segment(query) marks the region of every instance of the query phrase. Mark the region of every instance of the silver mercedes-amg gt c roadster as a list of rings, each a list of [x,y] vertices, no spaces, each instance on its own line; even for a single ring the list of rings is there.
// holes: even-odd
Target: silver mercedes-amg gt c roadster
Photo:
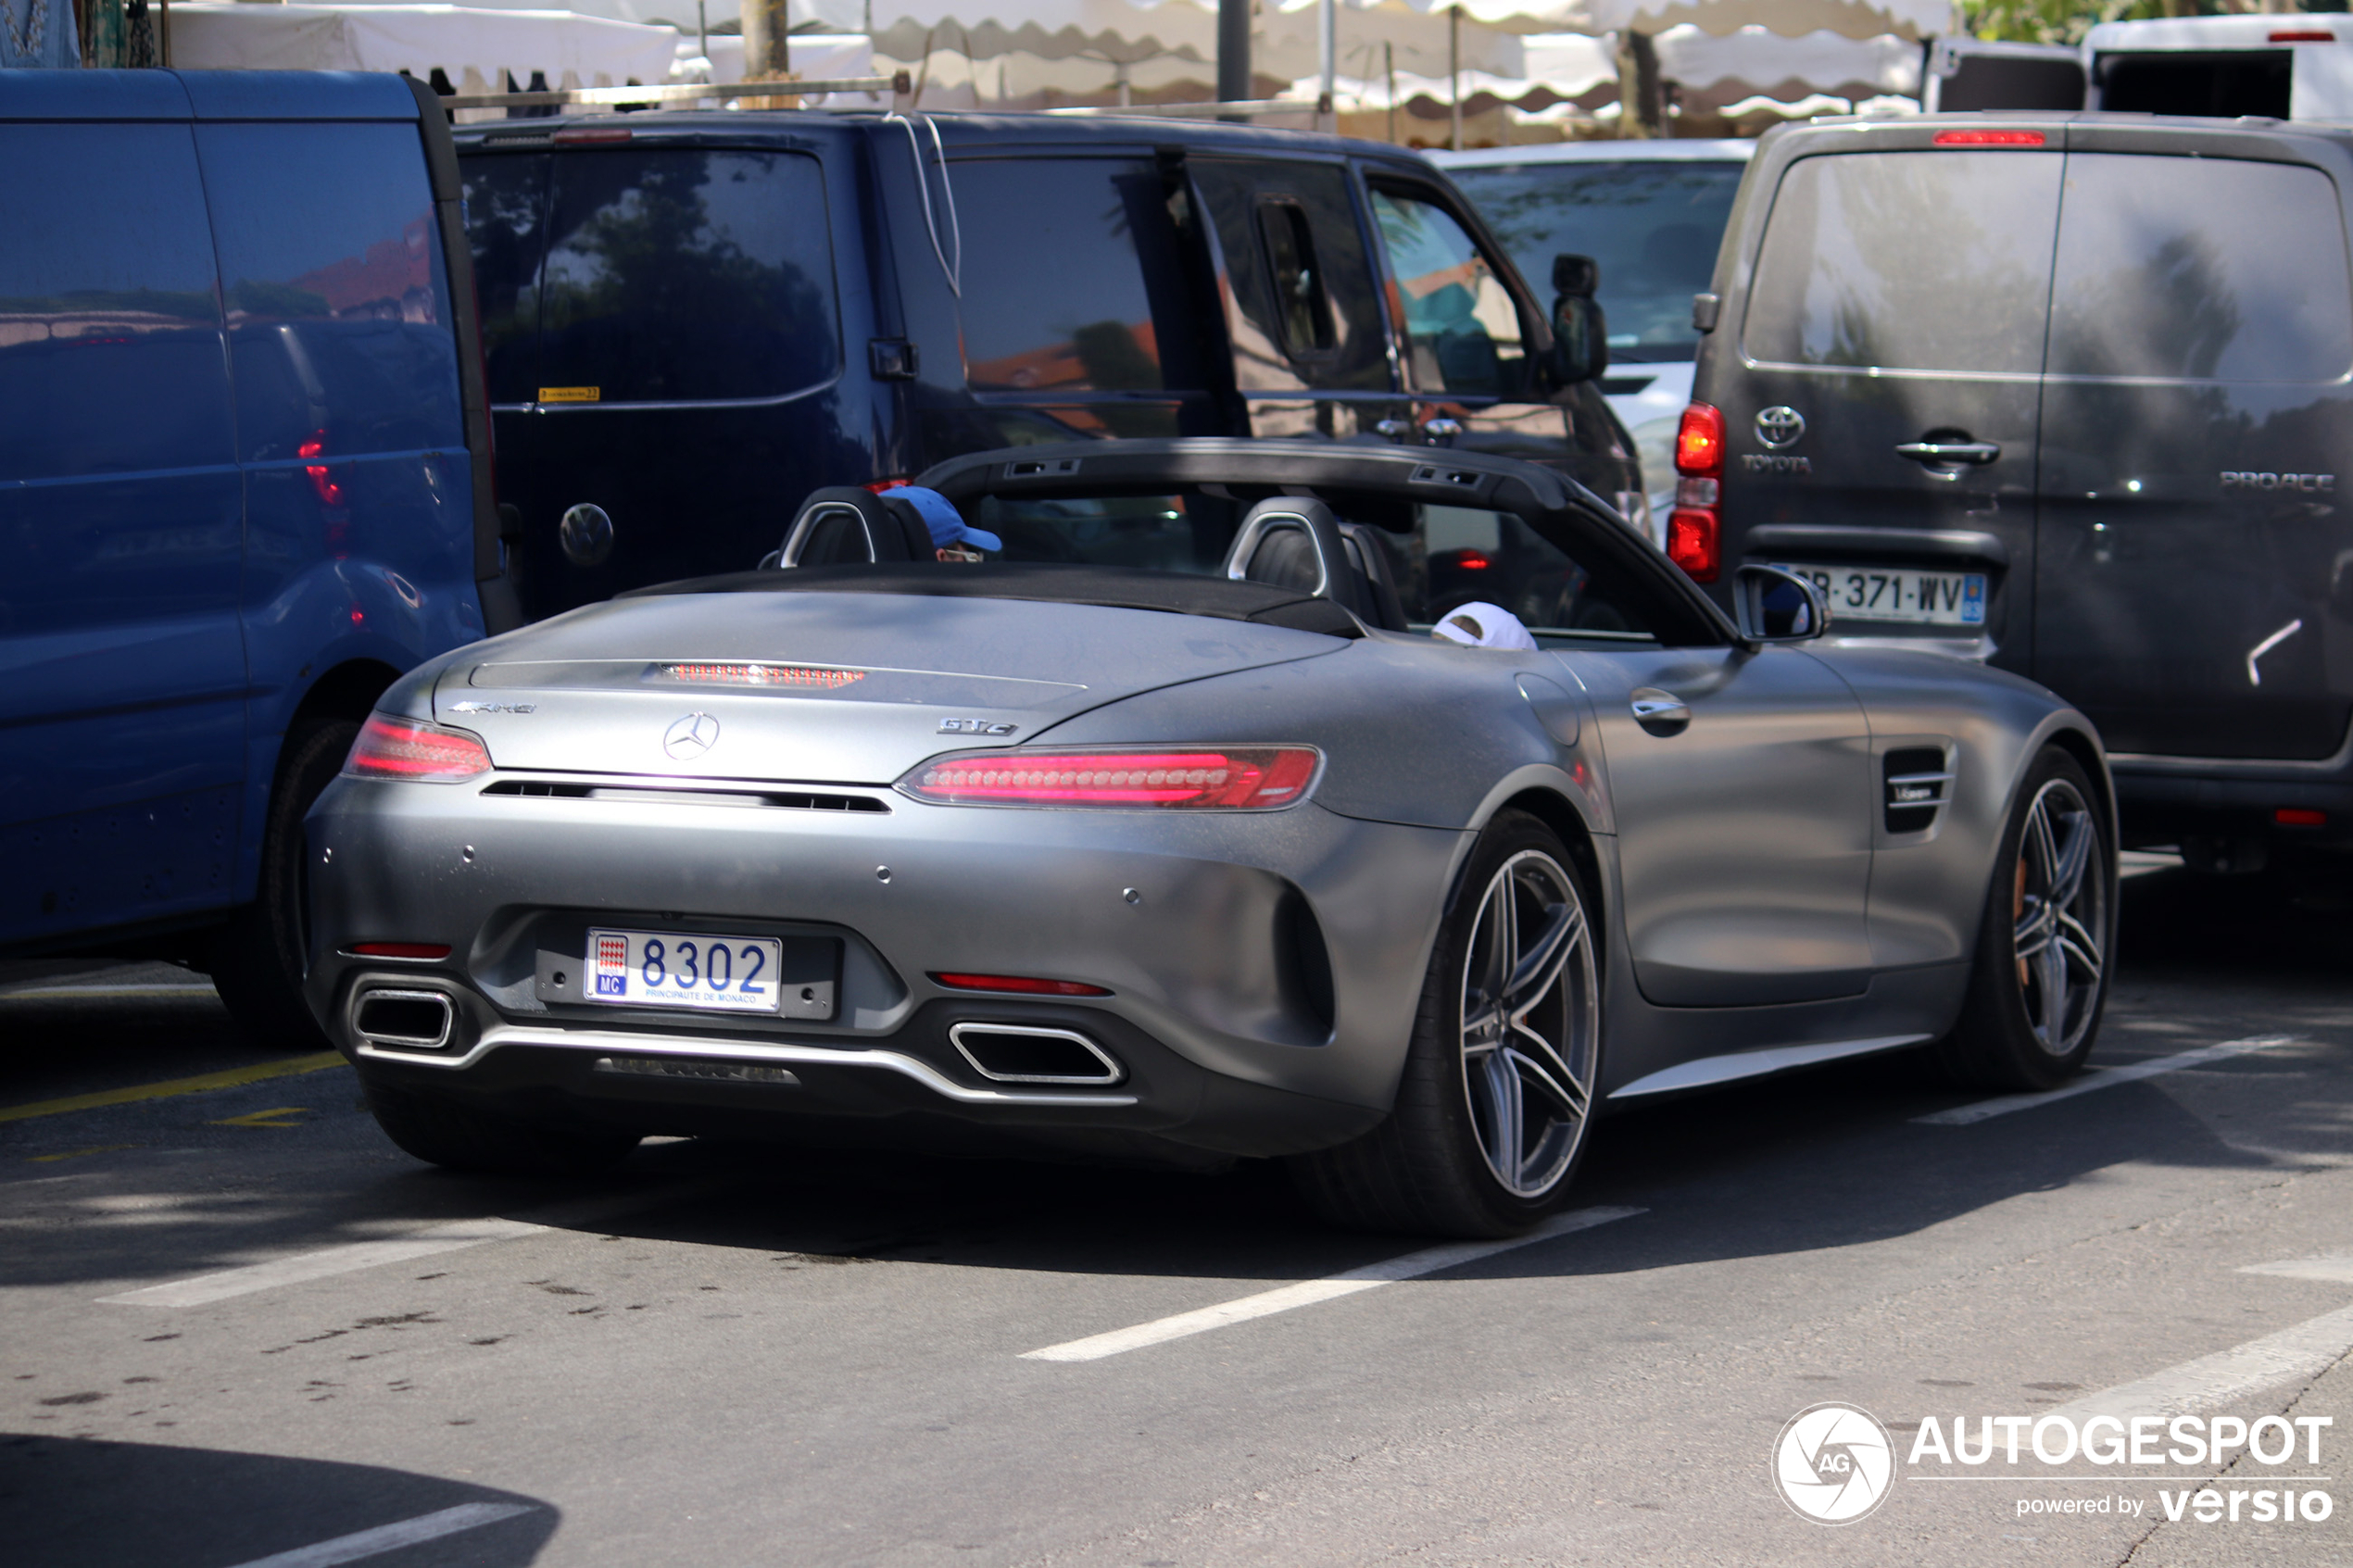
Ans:
[[[1525,1230],[1561,1201],[1603,1108],[1845,1058],[1925,1047],[1959,1080],[2024,1089],[2057,1085],[2093,1047],[2115,928],[2114,811],[2101,742],[2084,717],[2029,681],[1937,653],[1831,644],[1817,586],[1769,567],[1741,570],[1732,618],[1590,494],[1534,465],[1433,448],[1132,439],[1000,450],[951,460],[921,476],[922,503],[853,488],[816,493],[761,569],[644,590],[447,654],[392,686],[308,823],[309,997],[394,1141],[425,1160],[477,1168],[595,1169],[652,1133],[1031,1149],[1201,1164],[1280,1156],[1324,1214],[1353,1225],[1476,1236]],[[1471,600],[1512,610],[1534,647],[1460,646],[1428,630]]]

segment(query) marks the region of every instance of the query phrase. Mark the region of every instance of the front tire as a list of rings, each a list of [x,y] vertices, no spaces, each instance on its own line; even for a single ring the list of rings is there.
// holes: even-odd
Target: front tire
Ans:
[[[2020,790],[1995,860],[1967,997],[1957,1026],[1937,1050],[1947,1074],[1968,1085],[2033,1092],[2056,1087],[2077,1073],[2093,1047],[2107,993],[2116,919],[2115,859],[2092,782],[2073,757],[2053,746],[2039,756]]]
[[[1302,1194],[1326,1218],[1352,1228],[1485,1238],[1521,1235],[1559,1207],[1583,1153],[1600,1053],[1599,970],[1585,889],[1558,837],[1539,819],[1505,811],[1491,824],[1472,854],[1456,904],[1439,934],[1391,1115],[1379,1127],[1349,1144],[1293,1159],[1291,1171]]]

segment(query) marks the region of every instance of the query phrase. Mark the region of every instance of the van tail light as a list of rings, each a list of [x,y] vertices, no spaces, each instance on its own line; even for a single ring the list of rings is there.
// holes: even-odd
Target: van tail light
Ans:
[[[344,773],[356,777],[443,783],[465,781],[490,771],[494,765],[484,743],[471,733],[427,722],[376,713],[368,718],[346,762]]]
[[[1666,546],[1669,558],[1698,583],[1716,582],[1721,568],[1720,483],[1726,457],[1725,423],[1720,409],[1696,401],[1686,407],[1676,439],[1675,458],[1679,477],[1675,507],[1667,521]]]
[[[897,788],[916,798],[938,804],[1077,808],[1271,809],[1294,805],[1308,795],[1321,760],[1319,752],[1305,746],[1184,747],[1180,748],[1095,748],[1029,753],[1017,750],[943,756],[923,764],[900,780]]]
[[[2289,31],[2275,31],[2269,33],[2267,41],[2271,44],[2332,43],[2336,41],[2336,36],[2333,31],[2321,30],[2293,30]]]

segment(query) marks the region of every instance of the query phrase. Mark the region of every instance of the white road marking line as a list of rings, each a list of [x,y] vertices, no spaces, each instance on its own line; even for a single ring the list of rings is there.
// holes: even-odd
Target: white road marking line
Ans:
[[[2218,1353],[2184,1362],[2143,1379],[2096,1393],[2043,1412],[2045,1416],[2067,1416],[2080,1424],[2095,1415],[2170,1417],[2199,1411],[2317,1374],[2353,1351],[2353,1308],[2348,1306]]]
[[[333,1538],[246,1562],[237,1568],[325,1568],[361,1560],[537,1511],[525,1504],[477,1502],[457,1506],[415,1518]]]
[[[2120,1067],[2092,1069],[2075,1082],[2054,1090],[2000,1097],[1910,1119],[1919,1125],[1966,1125],[2014,1111],[2032,1109],[2116,1085],[2174,1072],[2269,1047],[2302,1042],[2302,1035],[2278,1035],[2236,1039]]]
[[[552,1227],[513,1221],[493,1219],[459,1222],[403,1237],[348,1244],[96,1298],[102,1304],[171,1307],[195,1306],[271,1288],[408,1261],[496,1241],[538,1234]]]
[[[2242,1273],[2288,1277],[2353,1285],[2353,1257],[2328,1257],[2296,1260],[2245,1266],[2235,1271]]]
[[[1058,1361],[1091,1361],[1376,1288],[1646,1212],[1642,1208],[1599,1207],[1560,1214],[1525,1236],[1498,1241],[1463,1243],[1436,1247],[1320,1279],[1295,1284],[1129,1327],[1023,1353],[1021,1359]]]

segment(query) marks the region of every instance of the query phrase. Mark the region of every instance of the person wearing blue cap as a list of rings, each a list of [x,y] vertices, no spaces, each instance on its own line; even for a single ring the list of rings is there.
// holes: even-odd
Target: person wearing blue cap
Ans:
[[[939,562],[977,562],[983,559],[982,551],[1001,552],[1003,546],[1000,536],[969,526],[950,501],[937,491],[916,485],[900,485],[881,493],[886,504],[903,502],[910,505],[927,528]]]

